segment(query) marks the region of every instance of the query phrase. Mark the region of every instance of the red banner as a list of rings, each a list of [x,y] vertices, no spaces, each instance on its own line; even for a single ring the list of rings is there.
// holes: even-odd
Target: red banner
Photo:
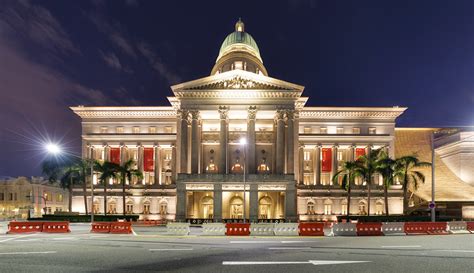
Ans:
[[[109,161],[116,164],[120,164],[120,148],[110,148],[110,154]]]
[[[330,148],[322,148],[322,172],[331,172],[332,168],[332,149]]]
[[[356,161],[360,156],[364,156],[365,154],[365,148],[356,148],[355,155]]]
[[[144,171],[147,172],[153,172],[154,170],[154,159],[153,157],[154,153],[154,149],[152,148],[144,148]]]

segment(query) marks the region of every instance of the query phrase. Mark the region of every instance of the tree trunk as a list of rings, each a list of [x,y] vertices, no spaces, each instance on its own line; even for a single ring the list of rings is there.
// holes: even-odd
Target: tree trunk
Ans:
[[[88,211],[87,198],[87,187],[85,175],[82,177],[84,177],[83,190],[84,206],[85,210],[85,214],[88,215]],[[91,182],[92,184],[92,181]]]
[[[104,216],[108,215],[107,214],[107,183],[108,182],[104,181]]]
[[[367,210],[367,215],[370,216],[371,195],[371,189],[370,184],[369,182],[367,186],[368,190],[368,196],[367,194],[368,199]]]
[[[347,198],[347,222],[350,222],[350,210],[351,194],[351,187],[349,184],[347,195],[348,193]]]
[[[403,214],[406,215],[407,215],[408,207],[408,190],[406,184],[403,188]]]
[[[126,200],[125,185],[125,180],[123,177],[122,182],[122,187],[123,203],[123,214],[125,217],[126,213],[126,202],[125,198]]]
[[[72,183],[70,183],[68,188],[69,192],[68,205],[68,209],[71,214],[72,211],[72,204],[73,192],[73,188]]]
[[[385,206],[385,212],[386,216],[389,216],[389,212],[388,199],[388,186],[386,185],[384,185],[384,190]]]

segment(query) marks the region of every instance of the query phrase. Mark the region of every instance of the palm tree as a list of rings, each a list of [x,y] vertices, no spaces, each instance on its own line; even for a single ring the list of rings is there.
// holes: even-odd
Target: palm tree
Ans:
[[[110,178],[111,179],[118,179],[117,164],[107,161],[106,161],[102,163],[98,162],[95,163],[95,167],[94,169],[100,173],[100,175],[98,179],[100,183],[104,184],[104,215],[107,215],[107,184]]]
[[[403,194],[403,213],[406,214],[408,209],[408,189],[416,190],[420,182],[424,184],[425,178],[424,174],[416,169],[419,168],[432,166],[430,162],[423,162],[419,160],[417,155],[411,155],[409,156],[404,156],[396,159],[395,168],[395,176],[400,180],[402,184]]]
[[[135,168],[135,163],[133,159],[129,159],[129,160],[125,162],[122,166],[115,164],[116,169],[120,176],[122,186],[123,208],[123,215],[126,215],[126,181],[128,180],[130,184],[133,178],[133,177],[137,177],[140,181],[143,177],[143,173],[136,169]]]
[[[368,154],[360,156],[356,161],[359,168],[359,172],[362,177],[366,183],[368,193],[367,194],[367,215],[371,216],[370,215],[371,188],[373,181],[373,175],[377,173],[377,166],[379,163],[379,156],[381,149],[377,149],[375,150],[371,150]]]
[[[351,192],[351,186],[354,182],[355,178],[361,175],[360,171],[359,166],[356,161],[348,161],[343,164],[342,169],[337,172],[332,178],[333,184],[337,184],[337,180],[340,175],[343,175],[342,180],[342,185],[341,183],[342,188],[346,190],[347,192],[347,221],[349,221],[350,214]]]
[[[379,158],[378,163],[376,167],[376,172],[382,175],[383,181],[384,194],[385,212],[385,216],[389,216],[388,193],[388,188],[392,185],[394,184],[395,176],[396,176],[395,165],[396,161],[390,158],[386,152],[383,151],[379,153]]]
[[[81,184],[83,185],[83,188],[85,211],[87,215],[87,204],[86,181],[87,172],[88,168],[87,165],[88,165],[87,161],[77,158],[71,157],[61,158],[50,158],[42,162],[42,170],[43,174],[47,175],[50,182],[55,182],[59,181],[62,188],[67,188],[69,192],[68,208],[70,213],[72,210],[72,205],[73,189],[74,185]]]

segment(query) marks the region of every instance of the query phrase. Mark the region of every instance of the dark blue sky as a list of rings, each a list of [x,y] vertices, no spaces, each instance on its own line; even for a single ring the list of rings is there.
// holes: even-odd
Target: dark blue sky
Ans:
[[[79,153],[80,137],[80,121],[67,107],[71,105],[167,105],[166,96],[171,95],[170,85],[208,75],[216,59],[220,45],[227,34],[233,31],[235,21],[241,16],[246,25],[246,29],[257,41],[266,67],[270,76],[306,86],[304,95],[310,97],[309,106],[405,106],[410,109],[398,120],[398,126],[413,127],[466,126],[474,123],[474,1],[197,1],[147,1],[143,0],[115,1],[2,1],[0,3],[0,144],[2,148],[0,159],[0,175],[39,175],[39,163],[44,155],[40,144],[48,139],[65,143],[72,151]]]

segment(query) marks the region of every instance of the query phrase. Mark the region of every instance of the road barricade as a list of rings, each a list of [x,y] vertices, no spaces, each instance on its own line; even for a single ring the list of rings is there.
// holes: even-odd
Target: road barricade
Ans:
[[[261,236],[273,236],[274,234],[274,224],[272,223],[254,223],[250,225],[250,235]]]
[[[38,232],[42,232],[43,228],[43,222],[21,222],[13,221],[8,224],[8,229],[7,233],[21,233]]]
[[[447,223],[445,222],[406,222],[405,225],[405,232],[407,235],[412,234],[414,235],[419,234],[448,234],[447,229]]]
[[[474,233],[474,222],[466,222],[466,226],[467,230],[471,233]]]
[[[357,236],[357,231],[356,224],[354,223],[337,223],[333,226],[333,230],[334,236]]]
[[[69,228],[69,222],[67,221],[62,221],[60,222],[43,222],[42,232],[51,233],[66,233],[71,232]]]
[[[405,222],[383,222],[382,225],[381,230],[382,228],[382,233],[386,236],[395,236],[406,235],[404,227]]]
[[[298,236],[299,234],[299,232],[298,223],[275,223],[274,226],[274,235],[279,236]]]
[[[467,223],[463,221],[453,221],[447,223],[447,231],[452,234],[461,234],[470,233],[467,229]]]
[[[216,235],[221,236],[225,235],[226,232],[226,228],[224,223],[206,223],[202,224],[203,231],[203,235]]]
[[[325,224],[324,223],[314,222],[302,222],[300,223],[299,224],[299,235],[302,236],[324,236],[324,228]]]
[[[188,223],[168,223],[167,226],[167,234],[172,235],[181,235],[179,236],[188,235],[190,232],[190,224]]]
[[[226,223],[226,235],[229,236],[246,236],[250,235],[250,223]]]
[[[110,233],[121,234],[131,234],[132,232],[132,227],[131,222],[111,222],[110,225]]]
[[[111,222],[93,222],[91,225],[91,232],[98,233],[108,233],[110,232],[110,228]]]
[[[382,223],[372,222],[360,222],[356,224],[357,234],[357,236],[383,236],[382,229]]]

